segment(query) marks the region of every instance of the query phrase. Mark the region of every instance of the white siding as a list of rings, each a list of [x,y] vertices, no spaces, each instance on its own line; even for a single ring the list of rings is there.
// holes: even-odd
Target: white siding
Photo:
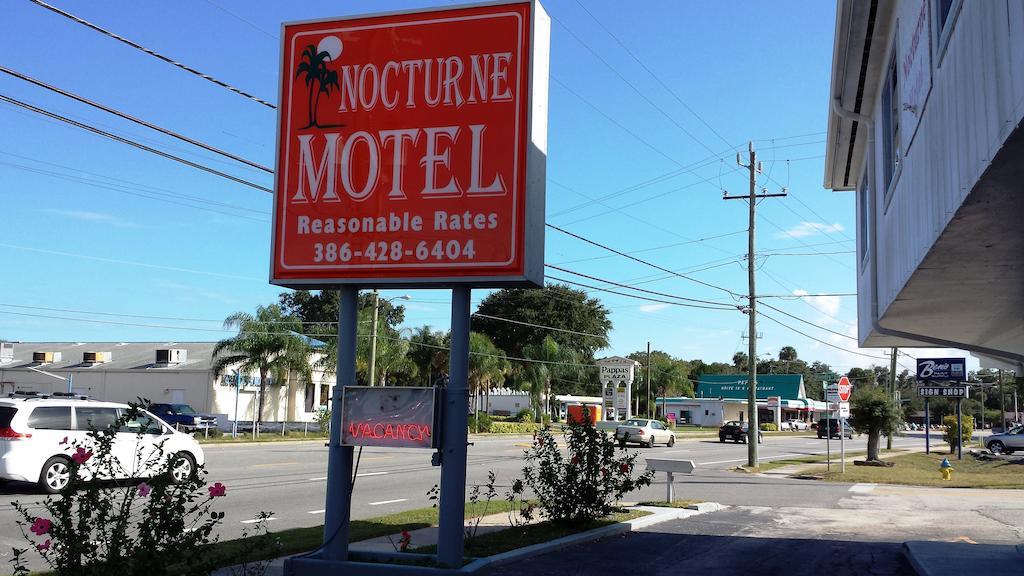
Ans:
[[[883,250],[871,247],[871,258],[878,258],[880,311],[884,311],[895,299],[1012,131],[1024,116],[1024,3],[1019,0],[964,0],[943,55],[932,33],[932,86],[916,134],[899,167],[894,180],[894,190],[886,205],[881,169],[874,170],[873,193],[877,195],[878,244]],[[859,272],[860,326],[870,327],[870,265]],[[882,166],[880,94],[876,94],[874,107],[875,145],[871,159],[877,168]]]

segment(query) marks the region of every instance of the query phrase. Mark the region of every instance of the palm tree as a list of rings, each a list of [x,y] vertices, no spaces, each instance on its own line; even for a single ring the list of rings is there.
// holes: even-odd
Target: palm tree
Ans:
[[[526,358],[537,361],[529,363],[525,369],[531,384],[531,394],[537,407],[536,413],[537,417],[541,418],[542,410],[546,414],[550,405],[551,379],[563,376],[578,376],[579,369],[576,352],[568,347],[561,346],[550,336],[546,336],[540,343],[523,346],[523,353]],[[547,401],[542,405],[541,401],[542,395],[546,395]]]
[[[257,370],[260,378],[257,422],[262,422],[267,378],[272,375],[277,382],[285,382],[290,372],[295,371],[308,380],[310,376],[309,358],[311,351],[310,346],[301,333],[302,323],[294,317],[284,315],[279,305],[259,306],[255,316],[245,312],[236,312],[225,319],[224,324],[225,329],[238,329],[238,335],[217,342],[213,352],[213,370],[218,376],[230,367],[235,367],[240,375]]]
[[[337,72],[328,69],[327,64],[331,59],[330,54],[326,51],[317,52],[317,48],[311,44],[303,50],[300,63],[297,70],[296,77],[304,74],[308,95],[308,116],[309,124],[302,129],[313,127],[334,127],[332,126],[320,126],[317,121],[317,111],[320,95],[324,93],[330,95],[331,88],[339,86]],[[317,85],[316,91],[313,88],[313,84]]]
[[[425,325],[415,329],[410,338],[409,358],[416,365],[418,374],[423,380],[425,386],[431,386],[435,378],[441,374],[447,365],[448,357],[448,351],[446,346],[445,333],[431,330],[430,326]]]
[[[470,351],[469,360],[468,381],[470,392],[474,399],[479,398],[481,393],[486,394],[485,407],[489,404],[489,393],[491,388],[501,385],[511,368],[504,351],[496,347],[490,337],[481,333],[471,332],[469,336],[469,343]],[[480,410],[478,405],[474,411]]]

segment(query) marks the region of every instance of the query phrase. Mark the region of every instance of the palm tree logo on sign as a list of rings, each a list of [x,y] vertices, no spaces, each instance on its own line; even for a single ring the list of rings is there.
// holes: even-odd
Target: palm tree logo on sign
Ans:
[[[337,36],[327,36],[320,41],[318,45],[309,44],[303,51],[296,75],[297,78],[303,74],[308,93],[308,123],[302,130],[314,127],[321,128],[327,128],[340,127],[340,125],[323,125],[318,122],[317,116],[319,103],[321,94],[331,95],[332,88],[339,89],[338,72],[328,68],[328,64],[337,61],[343,49],[343,44]]]

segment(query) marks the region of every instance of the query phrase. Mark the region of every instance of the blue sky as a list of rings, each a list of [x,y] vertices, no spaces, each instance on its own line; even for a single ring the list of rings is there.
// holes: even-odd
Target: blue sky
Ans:
[[[636,255],[709,283],[745,293],[746,203],[722,200],[722,192],[746,193],[746,175],[736,168],[735,153],[752,138],[765,167],[761,182],[771,193],[786,185],[791,196],[759,204],[758,245],[761,251],[794,253],[758,259],[760,294],[855,293],[854,196],[821,188],[835,3],[822,1],[736,2],[705,1],[632,3],[602,1],[550,0],[544,3],[552,18],[547,221],[623,251],[646,250]],[[0,103],[0,261],[0,337],[17,340],[154,341],[215,340],[226,336],[219,321],[232,312],[274,301],[281,289],[267,283],[271,196]],[[275,112],[23,0],[6,4],[0,46],[6,66],[266,165],[273,165]],[[425,1],[302,2],[199,0],[169,3],[55,1],[55,5],[270,101],[276,101],[280,22],[429,6]],[[647,345],[686,358],[726,361],[745,348],[746,316],[739,313],[685,308],[596,293],[613,312],[612,353],[625,354]],[[270,176],[178,142],[3,75],[0,92],[270,187]],[[649,280],[665,275],[549,230],[545,261],[621,283]],[[856,300],[853,296],[770,300],[771,305],[840,333],[855,334]],[[764,320],[760,349],[775,355],[783,345],[794,345],[804,358],[825,360],[842,369],[874,362],[824,346]],[[417,290],[406,305],[408,325],[448,326],[447,292]],[[733,303],[726,293],[673,277],[642,284],[650,290]],[[845,348],[856,349],[854,341],[781,317],[790,325]],[[601,203],[590,200],[621,192]]]

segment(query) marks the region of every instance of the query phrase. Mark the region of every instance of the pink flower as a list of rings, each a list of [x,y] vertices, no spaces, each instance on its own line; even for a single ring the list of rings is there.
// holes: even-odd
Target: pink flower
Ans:
[[[571,461],[571,462],[573,465],[577,465],[579,462],[579,457],[575,455],[574,455]]]
[[[144,482],[138,485],[137,490],[139,496],[144,497],[148,496],[153,488]]]
[[[92,451],[88,451],[82,447],[78,447],[75,452],[71,457],[74,462],[80,465],[83,464],[92,457],[93,454]]]
[[[218,482],[213,485],[214,486],[209,486],[208,489],[210,497],[218,497],[225,496],[226,492],[226,487],[222,483]]]
[[[401,534],[401,538],[399,542],[400,547],[400,551],[406,551],[411,543],[411,534],[406,530],[402,530]]]
[[[36,545],[37,549],[37,550],[42,551],[50,549],[51,541],[52,540],[48,539],[41,544]]]
[[[52,527],[52,523],[50,520],[38,517],[34,521],[30,529],[30,531],[39,536],[45,535],[50,531]]]
[[[59,445],[63,445],[68,443],[68,438],[69,437],[65,436],[62,441],[59,442]]]
[[[623,475],[624,474],[628,473],[630,468],[628,464],[623,462],[620,466],[620,471]]]

